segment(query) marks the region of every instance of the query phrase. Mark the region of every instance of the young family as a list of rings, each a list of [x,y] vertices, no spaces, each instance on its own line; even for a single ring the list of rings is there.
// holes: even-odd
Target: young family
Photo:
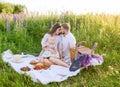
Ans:
[[[71,27],[69,23],[64,23],[62,24],[56,23],[51,29],[48,33],[46,33],[42,39],[41,43],[42,47],[42,50],[39,55],[40,61],[49,63],[50,65],[54,64],[62,66],[69,67],[71,62],[70,55],[70,48],[75,48],[76,46],[76,40],[72,33],[70,31]]]

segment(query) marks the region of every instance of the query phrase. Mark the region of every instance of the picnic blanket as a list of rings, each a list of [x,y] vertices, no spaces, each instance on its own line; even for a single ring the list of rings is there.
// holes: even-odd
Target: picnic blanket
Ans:
[[[17,54],[11,54],[13,53],[9,50],[5,51],[2,53],[2,60],[7,63],[17,72],[21,74],[24,74],[25,73],[30,76],[33,81],[35,82],[39,82],[43,84],[47,84],[51,82],[60,82],[65,80],[69,77],[77,75],[83,68],[81,68],[73,72],[71,72],[70,73],[69,68],[64,67],[56,65],[51,65],[48,69],[36,70],[33,69],[34,66],[30,64],[31,59],[32,60],[39,61],[39,58],[29,54],[24,55],[22,52],[22,54],[18,54],[16,55],[21,55],[22,57],[22,61],[17,63],[15,62],[13,62],[13,56]],[[99,65],[100,65],[104,62],[103,61],[99,61],[99,62],[95,59],[91,61],[94,63],[94,66]],[[26,66],[30,67],[31,70],[30,71],[26,71],[26,72],[20,70],[21,67],[25,67]]]

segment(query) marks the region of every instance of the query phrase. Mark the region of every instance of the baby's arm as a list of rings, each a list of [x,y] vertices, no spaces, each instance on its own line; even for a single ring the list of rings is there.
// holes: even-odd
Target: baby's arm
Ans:
[[[46,46],[44,45],[43,49],[51,52],[52,53],[56,53],[56,49],[54,48],[50,48],[47,44]]]

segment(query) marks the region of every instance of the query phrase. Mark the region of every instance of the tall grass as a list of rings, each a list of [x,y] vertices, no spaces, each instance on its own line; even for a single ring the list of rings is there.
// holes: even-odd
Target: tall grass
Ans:
[[[5,14],[1,14],[0,17],[0,53],[8,49],[10,49],[15,53],[19,53],[23,52],[27,54],[28,53],[32,54],[39,53],[41,49],[41,47],[40,43],[41,39],[46,32],[48,32],[52,25],[57,22],[62,22],[60,23],[69,22],[71,25],[71,31],[74,35],[76,38],[77,42],[82,41],[87,41],[87,46],[91,48],[94,42],[98,42],[99,44],[96,50],[97,53],[102,54],[107,54],[104,58],[104,63],[100,66],[95,67],[91,67],[87,70],[84,70],[76,76],[72,77],[65,81],[60,83],[51,83],[45,86],[48,87],[50,86],[55,87],[84,87],[119,87],[120,83],[120,71],[119,67],[120,57],[120,15],[113,15],[97,14],[95,15],[91,14],[81,15],[77,15],[70,13],[63,13],[65,14],[59,16],[54,14],[46,15],[39,15],[41,16],[36,15],[32,16],[24,14],[9,15]],[[38,87],[44,86],[41,84],[33,83],[29,77],[25,75],[19,75],[14,71],[5,63],[3,63],[1,57],[0,58],[0,83],[1,87],[9,87],[7,86],[16,87]]]

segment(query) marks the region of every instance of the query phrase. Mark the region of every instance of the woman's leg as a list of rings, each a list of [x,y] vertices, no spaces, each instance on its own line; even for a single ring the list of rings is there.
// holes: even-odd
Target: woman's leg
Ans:
[[[50,59],[43,59],[43,62],[46,63],[50,64],[50,65],[54,64],[50,61],[48,60]]]
[[[69,67],[69,65],[68,64],[64,62],[59,59],[52,57],[50,57],[49,60],[50,61],[55,64],[67,67]]]

